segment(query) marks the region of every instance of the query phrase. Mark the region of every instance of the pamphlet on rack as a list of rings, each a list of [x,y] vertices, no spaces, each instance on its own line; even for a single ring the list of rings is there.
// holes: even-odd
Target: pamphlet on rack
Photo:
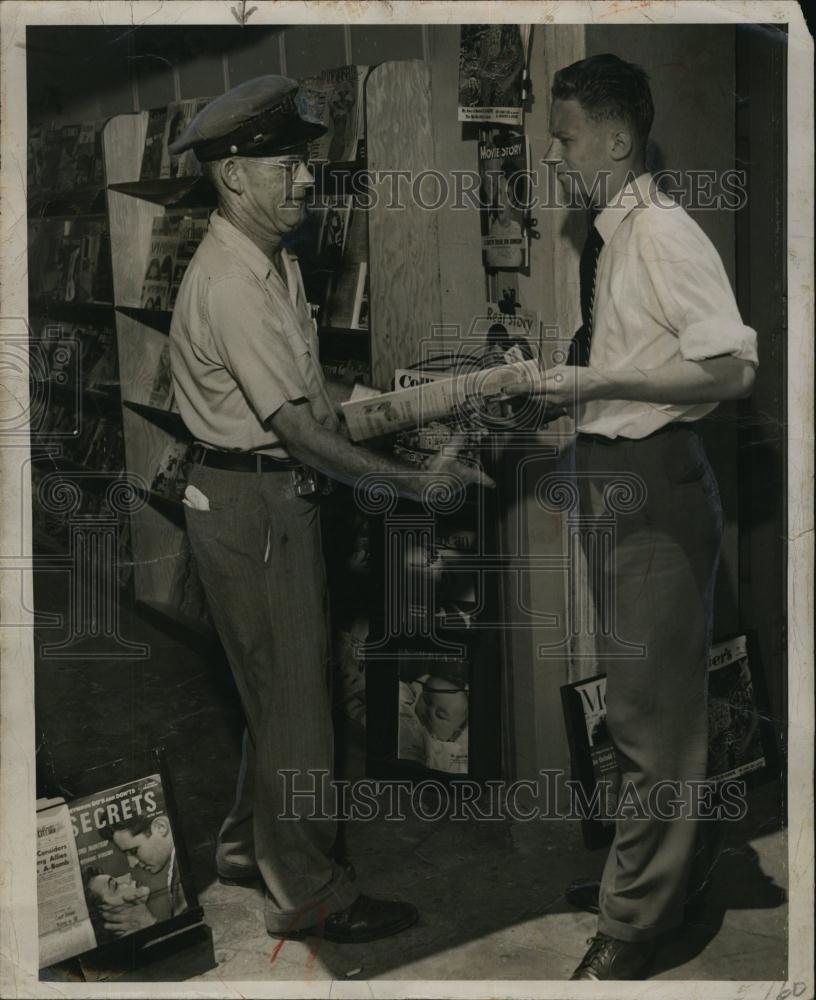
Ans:
[[[500,395],[507,386],[527,382],[532,386],[538,384],[540,372],[538,363],[533,359],[438,380],[378,395],[368,399],[351,399],[341,405],[352,440],[359,441],[388,434],[452,414],[459,407]]]

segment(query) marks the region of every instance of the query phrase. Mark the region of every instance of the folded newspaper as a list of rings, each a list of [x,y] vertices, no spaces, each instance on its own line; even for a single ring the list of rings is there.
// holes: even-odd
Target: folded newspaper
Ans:
[[[540,383],[540,369],[537,361],[530,360],[445,378],[438,378],[431,382],[363,398],[358,394],[341,404],[352,441],[358,441],[378,437],[451,415],[460,407],[476,406],[493,397],[501,395],[508,386],[526,383],[533,387]]]

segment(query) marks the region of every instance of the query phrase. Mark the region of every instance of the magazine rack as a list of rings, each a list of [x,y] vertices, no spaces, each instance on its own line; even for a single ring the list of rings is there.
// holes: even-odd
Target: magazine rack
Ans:
[[[129,513],[113,501],[124,470],[118,364],[111,287],[111,260],[105,204],[104,168],[100,138],[102,122],[87,122],[54,128],[32,127],[29,137],[28,160],[29,196],[28,200],[31,415],[33,549],[74,556],[72,522],[92,531],[95,523],[115,524],[118,562],[101,570],[114,573],[122,586],[130,582]],[[66,509],[52,502],[61,482],[68,483],[78,499]]]

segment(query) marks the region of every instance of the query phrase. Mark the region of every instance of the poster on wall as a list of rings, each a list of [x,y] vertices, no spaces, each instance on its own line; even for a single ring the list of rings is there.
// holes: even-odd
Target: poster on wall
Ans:
[[[485,122],[521,126],[523,119],[524,88],[530,33],[530,25],[500,24],[468,24],[461,27],[459,61],[458,120],[465,122]]]
[[[530,201],[529,142],[524,133],[503,128],[481,129],[478,150],[480,181],[480,206],[483,266],[489,270],[519,271],[527,268],[529,256],[529,236],[527,226],[528,209]]]

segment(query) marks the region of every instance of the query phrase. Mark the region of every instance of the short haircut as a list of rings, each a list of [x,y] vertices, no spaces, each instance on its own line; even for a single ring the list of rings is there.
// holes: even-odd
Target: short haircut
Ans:
[[[640,66],[627,62],[612,54],[606,53],[580,60],[558,71],[555,75],[551,91],[553,99],[576,99],[589,118],[594,121],[617,119],[627,122],[632,128],[641,146],[645,147],[654,118],[654,109],[648,76]]]
[[[147,815],[139,815],[104,826],[98,831],[105,840],[112,841],[115,832],[128,832],[134,837],[144,833],[149,837],[152,833],[151,827],[154,820],[160,816],[165,816],[160,812]]]
[[[100,869],[94,866],[86,867],[82,874],[84,887],[86,892],[90,891],[90,884],[93,879],[104,874]]]

